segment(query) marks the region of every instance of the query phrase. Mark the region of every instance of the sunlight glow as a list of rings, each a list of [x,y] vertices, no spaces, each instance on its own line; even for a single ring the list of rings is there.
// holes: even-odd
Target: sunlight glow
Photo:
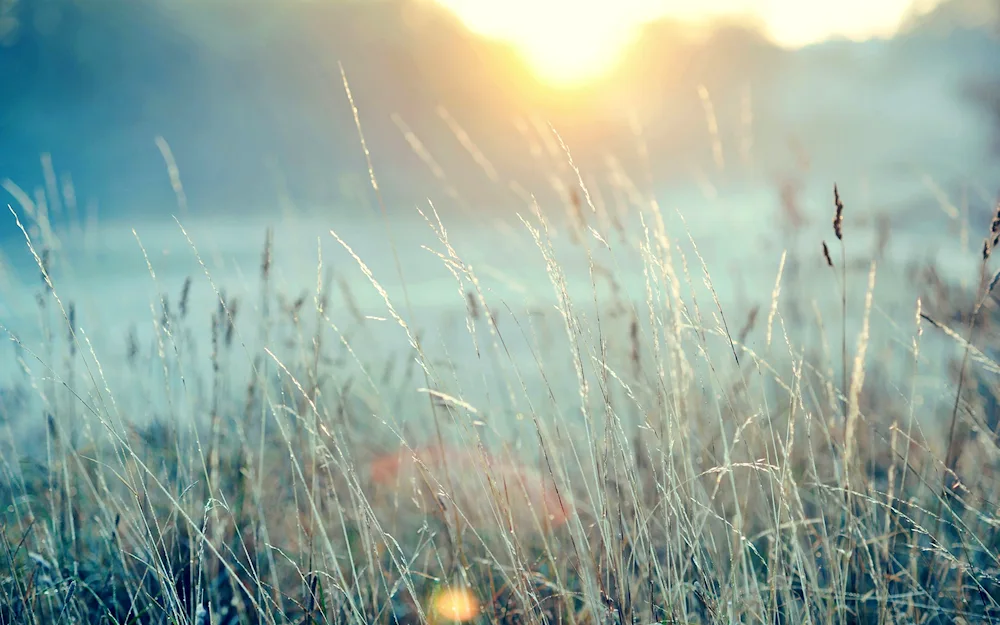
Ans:
[[[542,80],[556,86],[574,86],[604,75],[614,68],[642,25],[662,14],[662,3],[655,0],[580,1],[573,0],[435,0],[460,18],[470,30],[482,35],[512,44]]]
[[[913,11],[926,11],[942,0],[816,0],[804,3],[796,0],[625,0],[432,0],[458,17],[471,31],[512,45],[542,81],[557,87],[579,86],[607,74],[616,67],[644,24],[664,16],[695,23],[722,16],[744,16],[760,22],[775,42],[783,46],[796,47],[840,36],[855,39],[892,36],[904,18]]]

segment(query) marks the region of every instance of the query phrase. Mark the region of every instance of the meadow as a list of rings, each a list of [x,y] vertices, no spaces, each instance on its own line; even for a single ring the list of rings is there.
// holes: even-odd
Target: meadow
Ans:
[[[462,243],[431,205],[418,210],[430,241],[422,245],[385,215],[374,271],[334,226],[314,233],[318,251],[309,289],[290,293],[279,249],[309,238],[268,229],[241,297],[226,293],[180,218],[175,223],[194,269],[172,292],[157,273],[159,260],[133,228],[134,248],[154,289],[143,329],[96,329],[120,335],[119,349],[101,355],[62,285],[43,200],[10,211],[38,274],[33,303],[40,333],[31,341],[5,323],[15,375],[0,395],[5,427],[0,622],[9,623],[713,623],[893,623],[990,622],[997,614],[997,408],[992,253],[1000,233],[1000,215],[962,236],[971,276],[946,276],[933,265],[902,264],[885,253],[893,232],[881,223],[852,230],[851,203],[831,182],[824,231],[805,251],[746,259],[752,305],[724,307],[696,238],[684,219],[632,187],[630,201],[607,205],[577,176],[567,148],[566,193],[560,206],[527,205],[485,251],[513,273],[514,255],[550,297],[520,309],[526,287],[495,271],[481,277],[460,251]],[[408,285],[398,248],[419,244],[438,272],[405,263],[414,281]],[[96,295],[144,307],[135,289],[122,282]],[[875,301],[880,277],[902,303],[892,315]],[[390,335],[404,348],[391,357],[373,346]]]
[[[99,48],[65,99],[56,61],[47,82],[19,74],[25,88],[0,159],[5,208],[0,220],[0,624],[490,624],[971,623],[1000,621],[1000,340],[998,334],[1000,203],[979,181],[994,178],[986,121],[956,93],[962,78],[990,76],[995,41],[972,28],[940,39],[932,27],[869,43],[831,42],[780,51],[758,33],[731,27],[685,52],[675,24],[650,25],[651,53],[634,52],[636,78],[550,104],[551,116],[505,126],[524,95],[484,70],[506,67],[449,20],[427,18],[407,46],[384,34],[413,16],[349,2],[346,9],[270,10],[233,27],[228,13],[170,13],[177,33],[152,19],[127,29],[98,11],[75,34]],[[286,195],[272,203],[260,156],[272,149],[293,165]],[[69,166],[45,153],[39,185],[31,146],[61,135]],[[161,45],[120,66],[98,61],[157,33]],[[76,172],[116,207],[101,215],[72,184]],[[335,53],[349,58],[352,78],[325,65]],[[680,70],[685,54],[705,62],[690,76]],[[30,44],[10,64],[35,62]],[[158,213],[158,191],[168,194],[169,215]],[[462,54],[431,44],[447,35]]]

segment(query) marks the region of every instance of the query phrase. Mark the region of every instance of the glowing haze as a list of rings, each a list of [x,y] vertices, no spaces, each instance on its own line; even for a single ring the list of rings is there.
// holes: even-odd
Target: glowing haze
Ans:
[[[615,67],[645,23],[664,17],[696,22],[726,16],[744,16],[762,24],[773,41],[785,46],[796,47],[835,37],[847,37],[856,40],[893,35],[904,18],[914,11],[924,12],[941,0],[814,0],[808,3],[797,0],[520,0],[433,0],[456,15],[472,32],[512,45],[542,80],[557,86],[578,85],[606,74]]]

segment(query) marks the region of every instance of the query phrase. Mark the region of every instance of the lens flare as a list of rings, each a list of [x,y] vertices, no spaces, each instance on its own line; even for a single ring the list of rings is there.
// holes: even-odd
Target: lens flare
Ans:
[[[468,589],[452,588],[445,588],[437,591],[432,598],[431,604],[434,614],[440,618],[456,622],[468,622],[480,614],[480,603]]]

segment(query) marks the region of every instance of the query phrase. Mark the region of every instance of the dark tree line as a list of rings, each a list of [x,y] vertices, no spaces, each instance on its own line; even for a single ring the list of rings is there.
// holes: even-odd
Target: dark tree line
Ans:
[[[36,106],[51,100],[86,99],[94,89],[103,88],[147,72],[163,59],[182,60],[186,57],[191,43],[172,27],[172,21],[164,9],[169,5],[157,0],[0,0],[0,109],[13,109],[26,102]]]

